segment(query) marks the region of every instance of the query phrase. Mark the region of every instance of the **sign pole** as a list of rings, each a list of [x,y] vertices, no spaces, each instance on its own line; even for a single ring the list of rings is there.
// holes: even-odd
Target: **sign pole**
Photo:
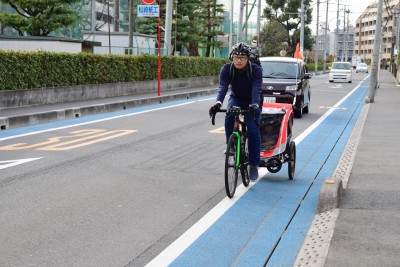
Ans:
[[[158,75],[158,96],[160,96],[161,92],[161,55],[161,0],[158,1],[159,7],[158,26],[158,67],[157,71]]]

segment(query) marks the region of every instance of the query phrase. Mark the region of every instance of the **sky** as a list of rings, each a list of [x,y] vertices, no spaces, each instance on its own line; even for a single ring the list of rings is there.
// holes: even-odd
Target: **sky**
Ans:
[[[329,1],[328,12],[328,16],[329,28],[332,32],[336,27],[336,22],[338,1],[339,1],[339,9],[346,9],[350,10],[350,14],[349,18],[350,24],[354,25],[356,20],[358,16],[360,16],[367,6],[375,2],[374,0],[328,0]],[[313,9],[313,21],[309,26],[315,35],[316,30],[317,18],[317,0],[312,0],[311,8]],[[319,19],[319,24],[324,24],[326,19],[326,10],[327,0],[321,0],[320,0]],[[239,8],[240,0],[220,0],[220,2],[224,4],[226,9],[230,10],[230,1],[234,1],[234,14],[237,18],[239,15]],[[340,24],[343,28],[343,11],[339,11]],[[256,7],[259,0],[247,0],[249,4],[253,4],[256,1]],[[261,0],[262,10],[266,5],[265,0]],[[253,14],[257,14],[256,9],[253,12]],[[347,20],[347,13],[346,15],[346,22]]]
[[[350,24],[355,25],[356,20],[364,11],[369,5],[375,2],[374,0],[339,0],[339,18],[341,27],[343,27],[344,10],[349,10],[349,20]],[[336,27],[336,23],[338,4],[338,0],[329,0],[328,4],[328,17],[329,27],[328,27],[332,32]],[[325,24],[326,18],[326,7],[327,3],[326,0],[320,0],[319,19],[319,24]],[[317,22],[317,0],[313,0],[312,9],[313,7],[313,21],[310,27],[313,31],[315,33]],[[346,15],[346,25],[347,23],[347,13]]]

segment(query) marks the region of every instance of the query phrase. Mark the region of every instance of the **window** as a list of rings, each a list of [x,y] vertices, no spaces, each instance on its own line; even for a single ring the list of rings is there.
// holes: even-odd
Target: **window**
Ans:
[[[332,65],[332,69],[338,69],[347,70],[351,69],[351,67],[350,63],[346,62],[334,62]]]

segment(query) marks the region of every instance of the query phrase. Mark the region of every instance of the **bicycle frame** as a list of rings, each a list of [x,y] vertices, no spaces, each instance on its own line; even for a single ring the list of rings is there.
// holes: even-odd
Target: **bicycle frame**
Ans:
[[[245,122],[246,118],[245,118],[244,114],[235,114],[234,126],[233,133],[231,134],[235,134],[237,137],[237,155],[235,165],[236,168],[239,168],[241,157],[241,147],[242,137],[246,135],[246,128],[247,126]],[[243,115],[243,120],[241,120],[240,115]]]

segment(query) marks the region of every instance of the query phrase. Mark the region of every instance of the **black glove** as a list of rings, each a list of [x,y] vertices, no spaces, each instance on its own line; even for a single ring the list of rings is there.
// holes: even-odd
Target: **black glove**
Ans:
[[[260,110],[259,111],[259,106],[256,104],[250,104],[249,107],[249,111],[254,117],[258,117]]]
[[[222,104],[218,102],[216,103],[210,108],[209,113],[210,117],[211,117],[217,112],[221,109]]]

